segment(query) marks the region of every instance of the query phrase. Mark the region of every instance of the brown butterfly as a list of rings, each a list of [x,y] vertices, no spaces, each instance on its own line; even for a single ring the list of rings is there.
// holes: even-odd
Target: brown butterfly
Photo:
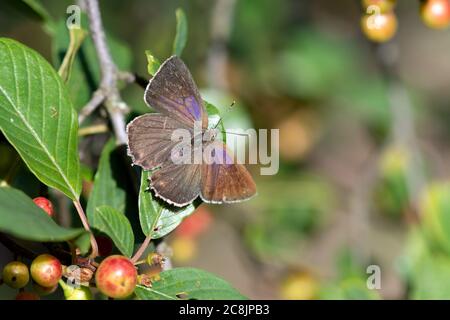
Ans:
[[[199,196],[204,202],[213,203],[231,203],[246,200],[256,194],[256,186],[250,174],[243,165],[235,163],[234,158],[223,142],[215,139],[214,129],[208,129],[208,116],[202,99],[191,75],[185,64],[176,56],[172,56],[164,62],[149,83],[144,94],[145,102],[159,112],[146,114],[138,117],[128,124],[127,128],[128,138],[128,154],[132,157],[133,163],[139,165],[145,170],[155,170],[152,174],[150,180],[150,188],[154,190],[156,196],[171,204],[181,207],[190,204]],[[193,137],[188,148],[194,155],[199,141],[202,149],[214,150],[210,153],[205,153],[202,163],[175,163],[173,157],[173,153],[182,155],[184,148],[179,149],[180,143],[172,139],[173,131],[181,128],[189,131]],[[200,123],[202,137],[212,137],[206,140],[200,136],[195,136],[194,123]],[[227,161],[214,161],[219,155]]]

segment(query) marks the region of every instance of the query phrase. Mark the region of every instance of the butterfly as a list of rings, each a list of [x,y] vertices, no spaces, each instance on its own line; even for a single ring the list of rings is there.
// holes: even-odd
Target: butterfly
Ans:
[[[180,207],[190,204],[199,197],[206,203],[231,203],[247,200],[256,194],[256,185],[250,174],[242,164],[238,164],[231,153],[223,142],[215,139],[214,129],[208,129],[208,115],[197,87],[188,69],[182,60],[176,56],[172,56],[163,63],[148,84],[144,96],[144,102],[158,112],[145,114],[134,119],[127,125],[128,145],[128,154],[132,158],[133,164],[138,165],[145,170],[153,170],[149,180],[149,184],[155,195],[170,204]],[[202,149],[209,149],[214,151],[204,155],[205,161],[189,163],[178,163],[173,160],[173,153],[179,145],[179,141],[173,141],[172,136],[175,130],[182,128],[189,131],[194,137],[189,142],[193,154],[199,137],[193,135],[195,123],[200,124],[202,136],[208,136],[213,138],[200,140]],[[228,161],[214,161],[220,155]]]

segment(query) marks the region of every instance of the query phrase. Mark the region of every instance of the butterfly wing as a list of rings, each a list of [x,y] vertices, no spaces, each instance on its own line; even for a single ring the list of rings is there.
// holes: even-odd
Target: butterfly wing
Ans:
[[[174,130],[183,126],[179,122],[165,115],[154,113],[150,113],[137,117],[127,125],[128,147],[128,153],[133,160],[133,164],[137,164],[146,170],[150,170],[160,166],[170,158],[171,152],[178,142],[170,140]]]
[[[212,150],[214,150],[213,154],[209,152],[204,152],[204,159],[206,163],[202,164],[201,179],[201,197],[203,201],[211,203],[228,203],[239,202],[250,198],[256,194],[256,185],[247,169],[243,165],[235,163],[231,154],[224,143],[220,141],[213,141],[210,145]]]
[[[189,164],[175,164],[170,161],[161,166],[161,168],[155,171],[150,178],[150,188],[154,190],[156,195],[169,203],[179,207],[182,207],[189,204],[200,195],[201,171],[201,165]]]
[[[207,129],[208,119],[206,111],[196,85],[188,69],[181,59],[176,56],[172,56],[164,62],[149,83],[146,89],[144,97],[145,102],[159,112],[172,118],[175,119],[191,128],[193,127],[195,121],[201,121],[203,129]]]

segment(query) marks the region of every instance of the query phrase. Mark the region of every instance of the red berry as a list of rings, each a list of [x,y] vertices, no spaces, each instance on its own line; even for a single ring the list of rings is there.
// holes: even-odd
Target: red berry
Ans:
[[[35,293],[29,292],[21,292],[16,295],[15,300],[40,300],[40,296]]]
[[[96,236],[95,237],[98,247],[98,252],[100,256],[108,256],[112,253],[113,245],[113,244],[110,238],[106,236],[100,235]]]
[[[25,287],[29,281],[29,274],[28,267],[23,263],[18,261],[14,261],[9,263],[4,267],[2,275],[3,275],[3,279],[4,283],[11,287],[16,289]]]
[[[448,27],[450,24],[450,0],[427,0],[422,4],[421,9],[421,15],[422,19],[427,26],[431,28],[438,29],[442,29]]]
[[[47,254],[42,254],[33,260],[30,270],[31,270],[31,275],[34,281],[38,284],[44,287],[52,287],[56,285],[62,276],[62,266],[59,260],[55,257],[51,255]]]
[[[117,255],[113,255],[102,261],[96,272],[96,284],[98,289],[104,294],[113,298],[125,298],[132,294],[135,288],[137,281],[137,272],[135,267],[129,259],[123,256]]]
[[[36,197],[38,198],[34,198],[33,201],[36,205],[43,209],[50,217],[53,217],[54,215],[54,211],[52,203],[46,198],[44,197]]]
[[[212,217],[209,211],[203,207],[199,207],[195,213],[187,217],[183,221],[175,231],[176,235],[184,237],[190,237],[195,238],[207,230],[211,223]]]

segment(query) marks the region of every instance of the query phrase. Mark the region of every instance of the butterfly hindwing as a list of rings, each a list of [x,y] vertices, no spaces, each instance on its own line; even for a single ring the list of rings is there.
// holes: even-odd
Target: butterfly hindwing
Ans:
[[[244,166],[235,162],[230,152],[221,141],[214,141],[210,143],[215,146],[210,150],[214,149],[214,156],[205,151],[204,157],[206,162],[202,165],[201,180],[201,197],[203,201],[213,203],[230,203],[242,201],[250,198],[256,194],[256,186],[250,174]]]
[[[157,196],[162,198],[167,202],[176,206],[182,207],[190,203],[198,197],[200,193],[201,177],[201,169],[202,165],[198,164],[178,164],[173,162],[172,158],[161,165],[161,168],[155,171],[150,178],[150,186],[155,192]]]

